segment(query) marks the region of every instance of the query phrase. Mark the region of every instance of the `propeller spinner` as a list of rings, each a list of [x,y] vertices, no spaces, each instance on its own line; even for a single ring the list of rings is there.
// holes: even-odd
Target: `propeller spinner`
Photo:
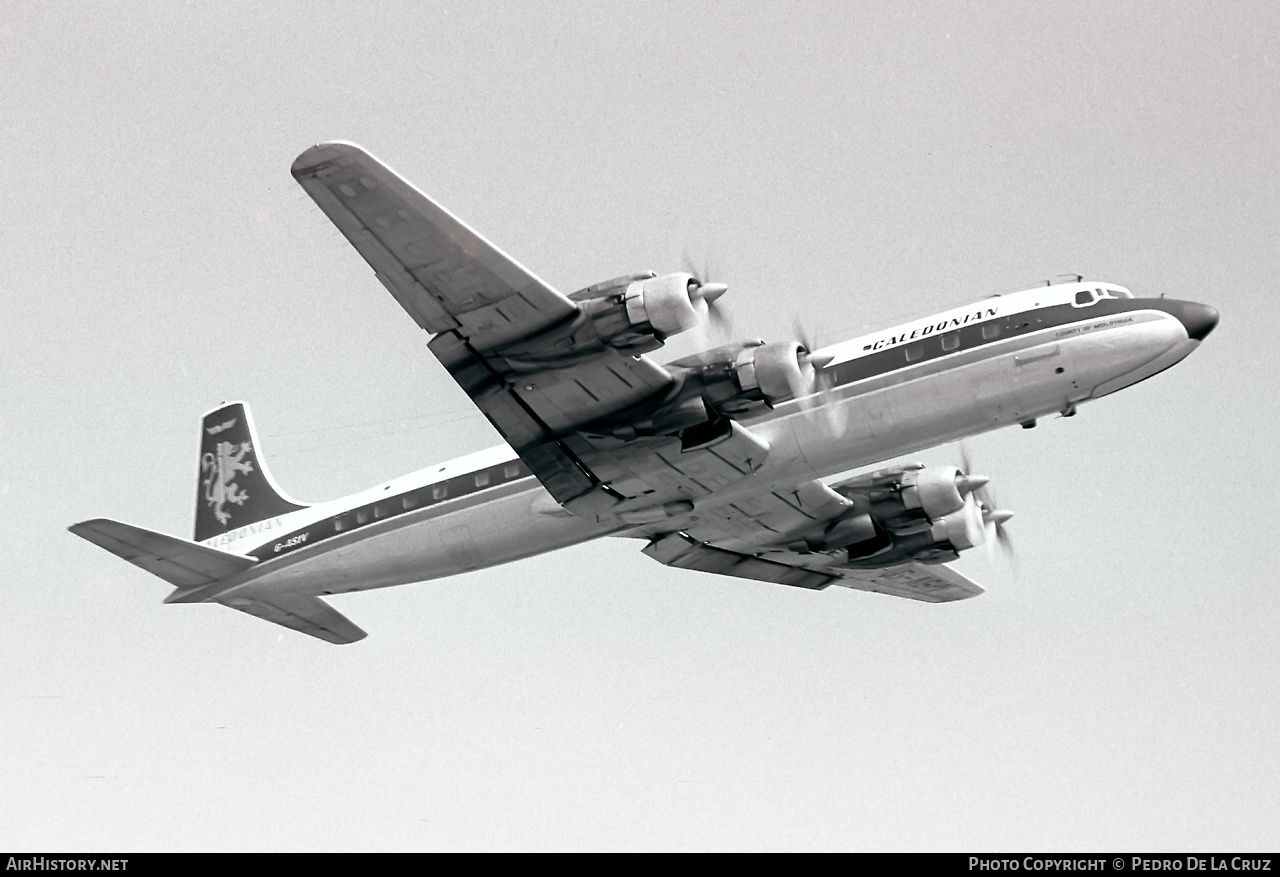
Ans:
[[[682,258],[683,268],[691,277],[689,284],[689,292],[691,299],[700,300],[707,305],[708,321],[718,333],[727,334],[732,330],[730,317],[726,309],[717,303],[728,289],[728,284],[710,281],[711,273],[709,265],[705,265],[701,270],[696,269],[686,251]]]

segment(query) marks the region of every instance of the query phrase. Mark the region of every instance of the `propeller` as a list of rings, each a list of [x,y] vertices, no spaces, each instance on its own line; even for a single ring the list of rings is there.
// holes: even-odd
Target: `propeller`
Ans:
[[[985,476],[969,475],[973,468],[966,444],[960,442],[961,467],[965,474],[965,481],[981,508],[984,524],[989,534],[994,530],[994,539],[988,536],[988,543],[1000,549],[1004,556],[1016,565],[1016,558],[1012,538],[1005,525],[1014,516],[1011,511],[1000,509],[988,485],[989,479]]]
[[[691,296],[699,298],[708,305],[708,322],[715,332],[723,337],[729,337],[732,332],[732,319],[727,309],[717,303],[728,289],[727,284],[710,281],[713,273],[709,260],[705,260],[701,268],[695,265],[687,250],[682,253],[682,267],[685,272],[691,274],[695,285],[690,291]]]
[[[795,394],[801,398],[801,404],[807,412],[822,411],[832,433],[837,436],[843,434],[847,425],[847,411],[836,403],[840,400],[835,392],[834,373],[823,370],[834,358],[830,355],[813,353],[820,348],[816,341],[805,329],[797,317],[793,322],[794,337],[804,350],[805,372],[812,375],[812,385]]]

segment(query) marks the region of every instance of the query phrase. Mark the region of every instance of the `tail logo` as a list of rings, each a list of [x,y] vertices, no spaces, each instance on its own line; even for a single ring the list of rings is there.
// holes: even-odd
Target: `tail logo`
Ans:
[[[249,499],[249,494],[233,481],[240,474],[250,474],[253,470],[253,461],[243,459],[254,450],[250,441],[237,444],[226,442],[218,442],[214,451],[203,454],[201,461],[201,471],[205,476],[202,482],[203,498],[221,524],[226,525],[232,518],[225,505],[230,504],[241,506]]]
[[[209,435],[215,435],[220,433],[235,426],[237,419],[233,418],[223,423],[218,425],[206,427],[206,433]]]

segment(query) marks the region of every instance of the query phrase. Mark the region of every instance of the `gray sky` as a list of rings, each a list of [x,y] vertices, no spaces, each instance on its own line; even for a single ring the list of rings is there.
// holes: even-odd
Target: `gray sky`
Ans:
[[[8,157],[0,232],[0,439],[0,847],[32,849],[1274,849],[1280,839],[1280,671],[1275,544],[1280,163],[1280,10],[1258,3],[551,4],[5,4],[0,7],[0,130]],[[161,606],[168,586],[65,532],[70,522],[103,515],[187,536],[192,520],[198,415],[226,399],[250,400],[274,474],[293,495],[319,501],[497,442],[497,436],[425,348],[425,338],[287,173],[296,154],[325,138],[358,141],[563,291],[635,270],[678,270],[683,249],[729,284],[736,335],[787,339],[796,319],[822,342],[1069,271],[1217,306],[1223,322],[1200,351],[1170,372],[1031,431],[1011,429],[970,440],[970,451],[1014,520],[1020,572],[978,552],[958,565],[989,592],[962,605],[930,606],[839,589],[815,593],[664,569],[621,540],[598,543],[454,579],[334,599],[371,637],[339,649],[217,606]],[[954,447],[918,459],[958,463]]]

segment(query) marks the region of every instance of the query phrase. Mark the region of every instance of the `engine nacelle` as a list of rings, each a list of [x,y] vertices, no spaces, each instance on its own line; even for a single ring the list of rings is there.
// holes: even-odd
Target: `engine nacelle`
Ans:
[[[962,506],[959,510],[935,520],[928,531],[935,543],[945,543],[958,552],[977,546],[985,542],[985,524],[981,508],[974,496],[971,494],[964,498]]]
[[[849,521],[859,521],[862,526],[848,530],[859,537],[843,546],[846,556],[841,565],[860,569],[881,568],[905,562],[939,563],[957,559],[959,552],[984,544],[987,538],[987,527],[992,524],[999,526],[1010,515],[986,507],[976,494],[988,482],[984,476],[967,475],[952,465],[928,469],[917,464],[869,474],[835,486],[835,490],[854,502]],[[845,535],[837,523],[829,528],[833,535]],[[867,532],[867,520],[874,524],[874,532]],[[826,542],[828,549],[839,544],[833,539]]]
[[[633,282],[629,285],[624,295],[627,319],[633,328],[650,327],[661,338],[689,330],[704,321],[708,314],[708,297],[700,292],[705,288],[692,274],[676,273]]]
[[[572,319],[557,325],[538,335],[498,349],[508,368],[514,371],[533,371],[573,364],[583,356],[595,354],[609,346],[634,356],[660,348],[667,337],[694,327],[707,318],[710,305],[728,290],[724,284],[702,282],[687,272],[658,277],[648,272],[614,278],[574,292],[568,297],[578,305],[579,313]]]
[[[901,495],[904,509],[920,509],[930,521],[935,521],[960,509],[966,502],[960,488],[962,484],[960,470],[952,465],[918,470],[914,475],[912,483],[904,483]]]
[[[984,544],[986,537],[982,509],[972,495],[966,497],[960,509],[933,522],[925,529],[894,533],[878,528],[872,538],[846,547],[847,559],[842,565],[854,568],[881,568],[909,561],[931,564],[951,561],[958,558],[959,552]]]
[[[922,530],[935,521],[962,508],[968,493],[987,482],[982,476],[968,476],[953,466],[927,468],[919,464],[882,471],[836,486],[837,490],[864,506],[884,529],[895,532]]]
[[[764,404],[772,407],[814,391],[816,382],[814,367],[805,348],[796,342],[765,343],[761,340],[735,342],[669,363],[669,368],[678,369],[682,376],[682,393],[697,392],[705,399],[709,407],[729,417],[742,415]]]
[[[734,364],[734,373],[740,388],[745,392],[757,391],[770,407],[812,393],[815,387],[815,371],[804,346],[795,342],[777,342],[746,348],[739,354]]]

